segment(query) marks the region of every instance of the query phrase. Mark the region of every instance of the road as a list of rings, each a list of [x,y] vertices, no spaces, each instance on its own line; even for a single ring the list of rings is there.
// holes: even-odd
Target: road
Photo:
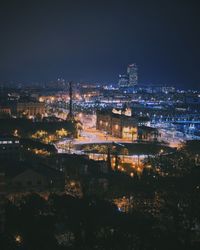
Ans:
[[[74,145],[88,143],[101,143],[118,142],[120,143],[125,142],[132,142],[129,140],[127,140],[119,138],[114,137],[110,135],[106,134],[103,132],[99,131],[94,128],[89,128],[91,129],[86,129],[83,131],[82,131],[81,135],[77,140],[76,138],[73,142]]]

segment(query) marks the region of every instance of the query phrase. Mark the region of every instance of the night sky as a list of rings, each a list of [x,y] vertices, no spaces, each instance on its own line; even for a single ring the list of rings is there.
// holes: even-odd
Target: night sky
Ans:
[[[176,84],[180,86],[200,86],[200,18],[198,1],[178,1],[174,0],[162,1],[144,1],[140,0],[136,1],[108,1],[67,0],[63,1],[39,1],[1,0],[0,9],[0,27],[1,31],[0,42],[0,81],[21,81],[25,82],[54,80],[60,77],[76,81],[88,81],[114,83],[118,81],[118,74],[126,72],[126,68],[129,63],[137,63],[139,70],[139,83]]]

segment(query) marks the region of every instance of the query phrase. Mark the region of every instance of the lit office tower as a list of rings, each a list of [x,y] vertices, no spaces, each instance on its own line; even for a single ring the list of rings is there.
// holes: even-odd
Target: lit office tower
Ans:
[[[127,72],[129,80],[129,86],[136,86],[138,83],[138,69],[136,64],[130,64],[129,66],[128,64],[127,71]]]
[[[127,75],[119,75],[119,82],[118,83],[119,87],[127,87],[129,84],[129,80]]]

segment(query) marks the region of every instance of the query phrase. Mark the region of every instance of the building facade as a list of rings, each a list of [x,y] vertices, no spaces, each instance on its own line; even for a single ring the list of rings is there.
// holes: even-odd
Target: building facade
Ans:
[[[128,75],[119,75],[119,82],[118,83],[119,87],[127,87],[129,84],[129,80]]]
[[[34,192],[40,194],[48,194],[52,192],[59,193],[64,192],[65,181],[64,177],[64,173],[58,170],[49,167],[40,163],[32,163],[28,161],[15,161],[16,163],[9,161],[3,165],[5,165],[5,175],[6,191],[6,196],[11,199],[23,195]],[[14,170],[13,169],[13,164],[16,164]]]
[[[45,104],[42,102],[18,102],[17,105],[16,109],[17,113],[17,114],[21,114],[29,116],[29,117],[39,115],[43,116],[45,113]]]
[[[119,87],[123,87],[121,88],[128,87],[133,87],[137,86],[138,82],[138,68],[136,64],[135,63],[133,64],[128,65],[127,70],[127,74],[125,74],[119,75],[119,81],[118,83]]]
[[[127,71],[127,72],[129,80],[129,86],[133,87],[137,85],[138,83],[138,69],[136,64],[130,64],[129,66],[128,64]]]
[[[126,115],[129,113],[123,112],[118,112],[118,114],[115,110],[111,111],[112,110],[108,111],[97,111],[97,117],[96,128],[99,130],[103,131],[108,134],[113,136],[116,137],[129,140],[136,140],[137,138],[137,118],[131,115]]]
[[[115,110],[117,109],[109,110],[105,110],[97,111],[97,115],[96,126],[97,130],[99,130],[105,132],[105,134],[109,135],[126,140],[133,141],[139,140],[144,141],[152,141],[157,140],[157,139],[160,135],[157,129],[152,127],[148,126],[149,121],[148,117],[144,117],[133,115],[132,114],[131,109],[128,108],[124,110]]]
[[[8,107],[1,107],[0,105],[0,118],[2,116],[6,116],[4,115],[10,116],[11,114],[11,109]]]
[[[15,158],[19,156],[20,150],[20,143],[19,139],[18,139],[14,137],[1,136],[0,139],[0,159],[4,159]]]
[[[138,140],[147,141],[156,141],[160,135],[158,131],[158,129],[142,125],[143,126],[139,126],[138,129]]]

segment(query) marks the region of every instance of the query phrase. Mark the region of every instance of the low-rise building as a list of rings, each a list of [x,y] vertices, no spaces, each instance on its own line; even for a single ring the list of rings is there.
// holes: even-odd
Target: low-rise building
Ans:
[[[159,138],[159,133],[157,128],[150,127],[146,126],[142,125],[144,126],[138,126],[138,139],[144,141],[153,141],[157,140],[158,136]]]
[[[4,115],[10,116],[11,114],[11,109],[8,107],[0,106],[0,116],[6,116]]]
[[[40,194],[48,194],[52,192],[64,192],[64,187],[65,183],[64,178],[64,173],[58,170],[52,168],[39,162],[21,161],[19,160],[14,162],[12,161],[8,161],[4,163],[5,173],[5,179],[7,194],[9,198],[14,198],[14,197],[34,192]]]
[[[104,131],[106,134],[119,138],[133,141],[138,139],[143,140],[149,141],[154,140],[158,137],[159,134],[157,129],[147,126],[145,126],[149,124],[149,119],[148,117],[133,115],[131,111],[131,109],[127,108],[124,110],[115,110],[117,109],[109,110],[105,110],[97,111],[97,115],[96,128],[101,131]]]
[[[20,143],[19,139],[11,136],[0,136],[0,159],[5,158],[14,158],[19,156],[20,147]]]
[[[21,114],[26,115],[31,117],[32,116],[41,115],[42,117],[45,113],[45,104],[42,102],[18,102],[16,105],[16,110],[17,114]]]
[[[97,129],[105,132],[115,137],[132,140],[136,140],[137,138],[137,123],[138,125],[137,117],[133,116],[132,115],[127,108],[124,112],[119,111],[115,110],[109,110],[97,111],[97,120],[96,127]]]

